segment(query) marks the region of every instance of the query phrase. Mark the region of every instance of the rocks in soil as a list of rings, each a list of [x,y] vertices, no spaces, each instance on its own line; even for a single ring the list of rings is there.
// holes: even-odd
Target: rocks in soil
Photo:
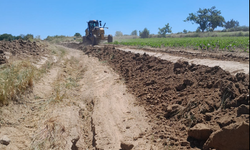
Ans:
[[[236,122],[235,121],[232,116],[226,115],[225,115],[220,118],[219,119],[217,122],[221,128],[231,124],[232,123]]]
[[[11,140],[9,139],[7,135],[5,135],[1,137],[0,142],[1,144],[6,145],[6,146],[10,144]]]
[[[121,146],[120,144],[121,148],[121,150],[131,150],[134,146],[134,145],[127,142],[121,142]]]
[[[249,149],[249,124],[244,122],[240,122],[242,123],[235,123],[225,127],[211,134],[209,138],[206,142],[203,147],[204,150],[208,150],[210,148],[214,148],[220,150],[230,150],[228,149],[237,150],[245,150]]]
[[[237,114],[238,118],[241,114],[249,114],[249,105],[247,105],[243,104],[239,106],[237,110]]]
[[[204,140],[206,141],[209,137],[212,132],[212,129],[211,129],[204,124],[203,123],[199,123],[197,124],[192,128],[188,130],[188,136],[198,140]]]
[[[175,104],[167,106],[166,114],[163,116],[166,118],[168,118],[180,112],[184,109],[184,107],[178,104]]]

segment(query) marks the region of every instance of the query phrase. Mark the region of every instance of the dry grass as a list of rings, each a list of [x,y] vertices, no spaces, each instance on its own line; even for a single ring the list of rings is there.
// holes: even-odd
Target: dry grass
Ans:
[[[78,83],[82,76],[85,71],[85,67],[84,69],[80,64],[79,66],[79,62],[76,58],[72,57],[69,59],[65,59],[63,66],[64,70],[57,75],[57,79],[52,83],[53,85],[53,96],[52,101],[55,102],[59,102],[63,100],[64,99],[66,99],[71,96],[72,93],[71,90],[75,90],[79,87]]]
[[[19,100],[21,96],[25,91],[33,86],[33,82],[40,79],[43,75],[47,73],[48,71],[54,64],[53,60],[49,60],[44,63],[40,68],[36,68],[29,60],[26,60],[22,61],[9,61],[8,63],[1,65],[0,66],[0,105],[5,105],[9,103],[9,101],[14,100]],[[61,48],[62,49],[56,49],[56,47],[48,47],[52,50],[56,50],[58,55],[60,60],[66,53],[65,49]]]
[[[1,105],[5,105],[9,103],[9,101],[14,100],[18,100],[25,91],[33,86],[34,81],[38,80],[52,67],[54,63],[48,62],[47,62],[39,68],[39,69],[34,66],[30,62],[26,60],[27,61],[17,61],[5,64],[0,66],[0,103]]]
[[[63,136],[63,133],[65,133],[65,128],[64,126],[60,124],[60,122],[57,117],[53,117],[44,122],[45,127],[41,130],[33,140],[31,149],[36,150],[53,149],[56,147],[58,149],[63,149],[66,144],[67,144],[66,141]]]
[[[33,86],[33,82],[35,74],[35,67],[28,61],[20,61],[22,62],[18,62],[7,64],[1,65],[0,68],[0,103],[3,104],[8,104],[8,101],[13,100],[17,100],[21,94],[23,94],[26,90],[27,89]]]

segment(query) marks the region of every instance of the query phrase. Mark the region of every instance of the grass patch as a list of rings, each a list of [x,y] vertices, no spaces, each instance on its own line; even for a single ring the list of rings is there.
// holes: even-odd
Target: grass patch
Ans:
[[[17,100],[21,94],[22,94],[29,88],[33,86],[33,82],[35,77],[35,68],[30,62],[26,61],[20,61],[22,62],[17,62],[10,64],[5,64],[0,66],[0,104],[9,104],[7,103],[11,100]]]

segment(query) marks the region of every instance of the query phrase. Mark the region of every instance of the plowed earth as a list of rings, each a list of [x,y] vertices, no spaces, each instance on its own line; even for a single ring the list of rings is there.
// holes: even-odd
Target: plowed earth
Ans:
[[[162,144],[162,148],[166,145],[171,145],[177,147],[196,148],[194,147],[202,148],[205,141],[199,141],[188,137],[187,130],[198,123],[203,123],[210,127],[214,132],[232,123],[239,122],[245,122],[249,123],[249,114],[237,115],[237,110],[239,106],[243,104],[249,106],[249,76],[243,73],[237,73],[235,76],[217,66],[215,67],[209,67],[201,65],[190,64],[187,62],[179,62],[174,63],[144,54],[143,55],[122,51],[112,46],[106,46],[104,47],[77,47],[83,50],[87,54],[96,57],[101,61],[107,61],[110,66],[121,75],[125,82],[130,93],[134,94],[139,102],[143,105],[151,117],[150,121],[155,123],[152,133],[155,139],[154,142]],[[227,117],[227,121],[221,122],[222,119]],[[185,142],[188,140],[188,144]]]
[[[2,64],[6,63],[9,58],[15,56],[21,58],[30,58],[28,57],[37,58],[43,56],[47,50],[46,47],[46,45],[41,44],[37,42],[26,41],[22,40],[16,40],[11,42],[9,41],[0,41],[0,64]]]
[[[201,50],[196,50],[184,49],[186,50],[175,48],[177,49],[165,48],[166,49],[158,48],[142,48],[142,50],[150,52],[157,52],[166,53],[175,56],[180,56],[190,58],[188,59],[192,58],[207,59],[207,58],[216,60],[233,61],[241,62],[245,63],[249,63],[249,53],[244,52],[238,53],[240,52],[219,51],[220,50],[209,51],[205,50],[199,51]],[[125,48],[138,49],[137,47],[129,46],[120,46],[122,45],[116,47],[123,49]]]

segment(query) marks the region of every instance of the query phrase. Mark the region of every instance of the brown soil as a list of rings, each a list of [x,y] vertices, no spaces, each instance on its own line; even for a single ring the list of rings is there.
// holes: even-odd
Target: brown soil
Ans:
[[[210,67],[199,65],[190,64],[187,62],[178,62],[174,63],[144,54],[143,55],[126,52],[116,49],[112,46],[105,46],[104,48],[98,47],[86,47],[82,49],[85,53],[96,57],[101,61],[107,61],[112,68],[119,73],[124,80],[130,93],[134,94],[138,99],[139,102],[144,106],[151,118],[150,122],[154,122],[156,124],[153,128],[152,134],[153,134],[156,143],[161,143],[162,147],[169,144],[178,148],[183,146],[189,148],[202,147],[205,141],[198,141],[188,137],[187,130],[198,123],[203,123],[210,127],[213,131],[216,131],[223,127],[236,122],[245,122],[249,123],[249,114],[237,115],[238,107],[244,104],[249,106],[249,76],[243,73],[239,73],[234,76],[218,67]],[[188,145],[184,142],[188,140]]]
[[[41,42],[35,42],[20,40],[16,40],[11,42],[9,41],[0,41],[0,64],[6,63],[8,59],[9,59],[12,57],[18,57],[20,60],[21,58],[23,59],[32,57],[34,59],[39,58],[45,54],[47,50],[46,47],[48,47],[44,44],[39,43]]]
[[[233,61],[245,63],[249,63],[249,53],[245,52],[237,52],[231,51],[233,52],[217,50],[212,51],[202,50],[195,50],[178,48],[172,49],[174,48],[164,48],[166,49],[160,48],[142,48],[140,49],[145,51],[152,52],[158,52],[165,53],[169,54],[173,56],[178,56],[185,57],[189,59],[195,58],[204,59],[210,59],[228,61]],[[138,49],[137,47],[131,46],[120,46],[122,45],[116,47],[121,48],[125,48]]]
[[[54,53],[50,54],[56,59],[44,58],[45,62],[50,61],[52,67],[40,80],[35,82],[33,87],[23,95],[15,102],[11,101],[9,105],[1,107],[0,116],[0,149],[10,149],[14,150],[21,149],[70,149],[74,150],[97,149],[126,149],[132,146],[134,150],[139,150],[143,149],[148,150],[154,148],[151,137],[146,137],[147,133],[151,133],[151,126],[145,111],[142,106],[133,106],[136,101],[134,96],[126,91],[126,87],[124,81],[120,80],[119,75],[115,72],[104,62],[100,62],[97,58],[89,57],[78,50],[70,49],[60,46],[52,45]],[[61,58],[60,50],[65,49],[65,56]]]
[[[33,88],[14,102],[10,102],[9,105],[1,107],[0,114],[0,149],[70,149],[74,150],[81,149],[123,149],[145,150],[162,149],[202,149],[203,145],[207,149],[214,147],[220,146],[220,136],[226,145],[225,139],[227,135],[239,137],[238,131],[248,134],[243,137],[249,137],[249,129],[246,133],[249,126],[249,76],[243,73],[232,74],[217,66],[212,67],[181,61],[172,62],[145,54],[137,54],[120,50],[112,46],[88,46],[72,43],[63,45],[82,50],[82,51],[71,49],[52,44],[53,52],[46,56],[46,47],[34,42],[16,41],[11,43],[3,42],[0,49],[7,55],[20,59],[27,58],[27,60],[39,58],[39,62],[33,65],[38,67],[49,61],[52,66],[43,76],[40,80],[35,82]],[[247,138],[244,139],[243,146],[249,145]],[[233,135],[225,131],[235,129]],[[197,129],[201,134],[202,135],[197,135]],[[211,133],[214,137],[210,137],[206,140]],[[196,139],[192,137],[199,137],[202,139]]]

